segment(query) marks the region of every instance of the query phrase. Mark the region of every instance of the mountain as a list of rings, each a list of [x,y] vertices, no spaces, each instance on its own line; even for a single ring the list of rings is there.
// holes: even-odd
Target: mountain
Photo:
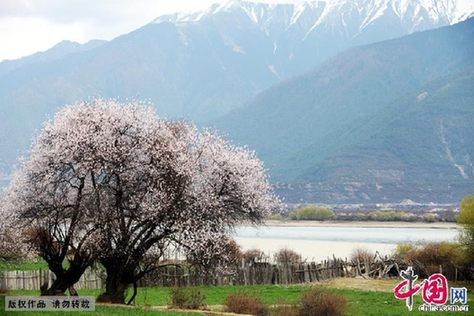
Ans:
[[[237,110],[214,122],[215,127],[237,143],[246,144],[266,162],[274,180],[280,182],[279,191],[291,201],[350,202],[399,201],[407,198],[422,202],[455,202],[474,189],[474,18],[453,26],[417,33],[401,38],[350,49],[305,75],[282,83],[260,94],[247,107]]]
[[[287,185],[280,186],[281,193],[297,200],[367,202],[400,202],[407,198],[416,201],[442,203],[456,203],[474,190],[474,94],[471,89],[474,85],[474,71],[459,73],[429,83],[403,98],[396,100],[392,106],[371,118],[365,124],[343,134],[334,140],[341,146],[320,160],[314,159],[318,154],[318,148],[314,144],[295,155],[289,163],[301,162],[302,168],[297,176],[291,181],[297,189],[289,190]]]
[[[51,48],[44,52],[39,52],[29,56],[14,60],[7,60],[0,62],[0,77],[7,75],[8,73],[17,69],[24,66],[36,63],[43,63],[58,60],[70,54],[82,52],[96,48],[107,42],[102,40],[92,40],[82,44],[75,42],[65,40],[57,44]]]
[[[94,42],[83,46],[68,42],[64,42],[45,52],[17,60],[0,63],[0,165],[4,166],[7,173],[19,155],[24,155],[32,138],[44,120],[52,116],[62,105],[95,96],[148,100],[153,102],[162,116],[170,118],[183,118],[203,123],[221,116],[249,102],[257,94],[273,85],[310,70],[343,50],[354,46],[402,36],[417,31],[453,24],[473,15],[474,3],[468,0],[340,0],[315,1],[297,4],[268,4],[235,0],[212,6],[207,10],[191,14],[174,14],[160,17],[139,29],[107,42]]]

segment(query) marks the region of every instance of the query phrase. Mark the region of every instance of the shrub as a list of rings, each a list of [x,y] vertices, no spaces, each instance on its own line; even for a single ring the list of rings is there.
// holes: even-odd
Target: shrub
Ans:
[[[457,219],[458,224],[462,225],[463,229],[462,233],[461,240],[464,246],[465,255],[472,265],[474,262],[474,195],[466,197],[461,202],[459,215]]]
[[[375,254],[373,253],[369,250],[365,248],[356,248],[352,251],[351,256],[351,262],[355,264],[358,262],[362,264],[367,263],[365,262],[372,263],[374,260]]]
[[[373,211],[368,213],[368,216],[369,220],[382,221],[408,221],[413,220],[415,219],[413,215],[403,211],[390,211],[381,210],[377,211]]]
[[[256,298],[247,294],[243,293],[238,293],[229,295],[225,298],[224,305],[226,311],[235,313],[240,314],[248,314],[260,316],[265,316],[269,314],[268,307]]]
[[[250,249],[246,251],[242,255],[245,261],[245,262],[249,263],[262,262],[267,262],[268,260],[266,259],[268,259],[264,252],[258,249]]]
[[[219,242],[212,241],[210,240],[206,241],[206,246],[187,253],[186,259],[189,264],[195,268],[199,269],[206,277],[212,277],[218,271],[226,271],[232,274],[241,263],[243,256],[240,246],[231,238],[222,238]],[[206,254],[213,254],[210,256]]]
[[[438,217],[437,214],[431,213],[425,213],[423,216],[423,221],[428,222],[434,222],[438,221]]]
[[[238,264],[243,254],[240,247],[235,240],[231,239],[224,245],[224,249],[227,259],[228,263],[236,263]]]
[[[175,287],[170,290],[170,301],[171,299],[170,306],[183,309],[199,309],[205,306],[203,302],[205,298],[200,291],[201,290],[190,288],[186,288]]]
[[[408,265],[413,266],[414,270],[422,277],[426,277],[434,273],[440,272],[440,267],[442,268],[443,272],[448,278],[453,279],[454,272],[456,268],[461,268],[465,263],[464,253],[460,244],[445,242],[441,242],[439,243],[429,243],[415,246],[407,245],[398,245],[396,251],[395,258],[404,265]]]
[[[343,296],[333,293],[328,292],[317,288],[313,288],[302,295],[300,302],[298,307],[300,316],[312,316],[316,315],[321,316],[340,316],[344,315],[347,303],[345,298]]]
[[[277,263],[299,263],[303,260],[302,259],[301,255],[294,251],[288,248],[283,248],[274,254],[274,258]]]
[[[314,206],[308,206],[300,208],[293,211],[289,214],[290,219],[295,220],[320,220],[322,221],[331,219],[336,216],[335,212],[327,208],[318,207]]]
[[[401,244],[397,244],[394,255],[395,259],[396,259],[399,261],[407,260],[406,259],[407,257],[410,251],[411,253],[412,249],[413,251],[414,245],[410,244],[402,243]]]

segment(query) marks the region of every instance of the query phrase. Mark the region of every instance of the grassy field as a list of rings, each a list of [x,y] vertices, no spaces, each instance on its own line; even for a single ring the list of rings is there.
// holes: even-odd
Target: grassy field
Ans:
[[[0,260],[0,271],[36,271],[34,270],[44,269],[44,270],[48,269],[48,265],[47,264],[44,260],[40,258],[35,258],[37,259],[30,260],[26,260],[8,261]]]
[[[330,291],[344,296],[348,302],[347,315],[388,316],[418,315],[425,314],[415,309],[422,303],[419,295],[415,296],[414,311],[410,313],[406,308],[404,302],[393,298],[392,289],[398,280],[375,280],[353,279],[337,279],[316,285],[326,288]],[[272,305],[296,303],[303,292],[309,289],[311,285],[293,285],[289,286],[267,285],[260,285],[256,286],[234,286],[204,287],[199,288],[205,296],[205,303],[214,310],[219,309],[219,305],[222,305],[226,296],[232,293],[241,292],[247,293],[259,298],[266,303]],[[140,288],[135,304],[135,308],[99,306],[95,315],[194,315],[189,313],[155,311],[142,309],[147,306],[163,306],[168,304],[169,288]],[[95,296],[99,294],[99,290],[79,290],[80,295]],[[36,295],[36,291],[10,291],[10,295]],[[468,299],[472,295],[473,289],[472,285],[468,285]],[[28,313],[28,315],[44,315],[44,313]],[[71,313],[75,315],[89,314],[91,313]],[[5,304],[1,303],[0,314]],[[8,313],[8,315],[16,315],[16,313]]]

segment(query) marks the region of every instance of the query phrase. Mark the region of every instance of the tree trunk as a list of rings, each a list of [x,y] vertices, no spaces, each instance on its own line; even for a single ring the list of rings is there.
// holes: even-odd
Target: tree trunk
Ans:
[[[55,273],[56,277],[51,286],[40,294],[46,296],[64,295],[64,294],[68,288],[73,287],[74,284],[78,282],[85,270],[85,268],[71,268],[61,273]]]
[[[50,287],[42,291],[41,294],[43,296],[59,296],[64,295],[65,292],[70,285],[71,287],[70,281],[65,278],[64,275],[58,274],[56,274],[56,278],[53,282]]]
[[[133,302],[134,302],[135,299],[137,294],[137,282],[135,282],[137,281],[133,282],[133,292],[132,296],[127,303],[127,305],[129,305]]]
[[[105,266],[107,274],[106,281],[106,291],[98,297],[97,302],[104,302],[120,304],[125,304],[125,292],[128,287],[131,284],[123,282],[123,274],[124,272],[122,268],[115,266],[114,267],[110,266]]]

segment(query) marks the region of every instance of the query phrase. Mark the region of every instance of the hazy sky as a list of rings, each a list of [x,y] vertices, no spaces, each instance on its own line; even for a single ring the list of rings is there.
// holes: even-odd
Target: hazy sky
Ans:
[[[194,11],[206,8],[215,2],[224,2],[228,0],[0,0],[0,60],[7,59],[14,59],[40,51],[46,50],[62,40],[70,40],[83,43],[91,39],[110,39],[133,30],[142,26],[161,15],[181,11]],[[299,2],[302,0],[264,0],[260,2]]]

